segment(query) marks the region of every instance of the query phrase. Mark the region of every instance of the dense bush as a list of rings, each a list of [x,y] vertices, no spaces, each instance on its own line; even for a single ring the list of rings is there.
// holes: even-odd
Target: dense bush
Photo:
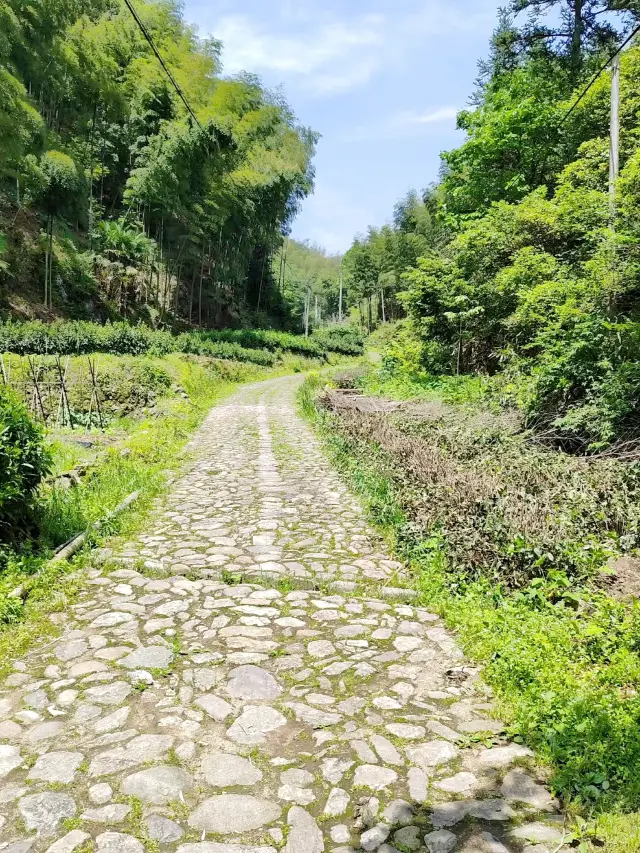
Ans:
[[[364,350],[364,337],[360,330],[352,326],[334,326],[314,331],[311,339],[327,350],[336,352],[341,354],[358,356],[363,354]]]
[[[181,352],[254,363],[266,366],[274,365],[275,359],[273,354],[264,350],[247,349],[237,344],[210,341],[206,334],[194,332],[175,336],[166,331],[154,330],[142,325],[134,326],[123,322],[103,325],[81,321],[59,321],[49,324],[39,321],[0,324],[0,351],[26,355],[74,355],[101,352],[118,355],[167,354],[171,352]]]
[[[101,352],[119,355],[165,354],[179,352],[252,363],[271,367],[281,353],[293,353],[309,358],[324,359],[329,351],[357,355],[363,352],[362,336],[350,330],[327,331],[313,338],[266,330],[193,331],[175,335],[168,331],[155,330],[143,325],[134,326],[124,322],[101,324],[82,321],[59,321],[49,324],[39,321],[0,324],[0,352],[9,352],[22,355],[75,355]]]
[[[48,472],[51,459],[44,444],[42,431],[31,419],[24,405],[15,398],[11,392],[4,388],[0,388],[0,541],[5,542],[16,541],[31,523],[31,509],[34,493],[44,475]]]

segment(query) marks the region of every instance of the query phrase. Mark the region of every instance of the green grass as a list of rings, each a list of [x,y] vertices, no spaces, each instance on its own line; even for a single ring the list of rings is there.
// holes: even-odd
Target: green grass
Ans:
[[[489,384],[485,377],[468,375],[454,376],[430,376],[420,379],[404,374],[393,374],[380,370],[369,369],[357,384],[364,392],[402,401],[411,400],[431,401],[440,400],[450,403],[477,403],[486,395]]]
[[[393,459],[368,441],[354,441],[337,428],[334,420],[314,407],[314,391],[324,383],[312,376],[301,389],[300,406],[317,427],[334,462],[365,503],[372,518],[398,556],[409,563],[422,604],[440,615],[456,633],[466,654],[484,667],[484,678],[493,688],[510,735],[530,745],[552,772],[552,787],[563,798],[570,812],[592,819],[585,832],[579,830],[577,843],[590,844],[589,833],[604,841],[607,853],[629,853],[638,849],[640,794],[640,605],[619,603],[594,589],[581,592],[576,611],[561,601],[552,605],[550,596],[527,595],[525,590],[507,590],[485,579],[454,583],[443,538],[436,530],[427,538],[419,537],[406,510]]]

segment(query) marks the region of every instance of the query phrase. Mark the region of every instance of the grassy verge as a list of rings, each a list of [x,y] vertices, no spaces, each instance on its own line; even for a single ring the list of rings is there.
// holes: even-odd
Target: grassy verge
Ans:
[[[70,488],[53,481],[41,487],[38,512],[41,522],[41,537],[18,553],[6,554],[4,569],[0,576],[0,670],[11,665],[12,659],[21,654],[35,637],[42,642],[54,629],[49,614],[64,610],[76,593],[82,570],[92,557],[89,549],[82,552],[70,563],[51,564],[50,557],[54,548],[101,519],[133,491],[140,491],[140,500],[126,513],[114,520],[93,539],[94,545],[104,536],[131,533],[143,524],[153,499],[165,488],[168,476],[180,465],[181,451],[212,405],[229,395],[239,384],[271,377],[289,372],[285,365],[279,372],[251,365],[214,362],[172,355],[163,360],[164,366],[179,383],[186,396],[168,396],[157,399],[153,415],[121,418],[114,421],[106,433],[118,439],[104,450],[96,464],[77,486]],[[85,454],[58,439],[53,448],[56,468],[62,471]]]
[[[614,600],[584,579],[540,568],[538,577],[528,579],[521,586],[504,584],[482,572],[466,572],[452,565],[451,549],[441,524],[426,525],[417,513],[419,490],[404,459],[371,440],[364,430],[353,430],[339,417],[316,408],[315,393],[322,383],[318,377],[307,380],[301,391],[301,406],[322,435],[331,457],[361,498],[396,553],[412,566],[414,581],[424,605],[441,614],[450,628],[455,629],[468,656],[483,665],[485,680],[492,686],[511,735],[527,743],[551,769],[553,787],[573,813],[589,818],[586,826],[577,822],[577,841],[585,851],[603,840],[608,853],[631,853],[638,850],[640,791],[640,703],[640,606]],[[463,509],[449,525],[453,533],[467,530],[469,519]],[[439,437],[439,460],[454,456]],[[468,449],[467,466],[480,450]]]

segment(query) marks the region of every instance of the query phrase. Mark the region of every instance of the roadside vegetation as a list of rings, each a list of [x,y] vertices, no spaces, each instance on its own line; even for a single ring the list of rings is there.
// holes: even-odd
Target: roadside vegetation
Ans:
[[[348,327],[336,327],[318,330],[308,337],[270,330],[201,330],[174,334],[168,330],[153,329],[142,324],[134,325],[124,322],[100,324],[82,321],[66,321],[47,323],[40,321],[0,323],[0,352],[28,355],[76,355],[100,353],[139,355],[143,354],[162,355],[174,352],[207,356],[229,360],[250,362],[264,366],[272,366],[285,354],[296,354],[307,358],[325,360],[333,353],[344,355],[361,355],[363,351],[363,337],[358,331]]]
[[[640,592],[639,561],[633,558],[638,545],[640,470],[638,464],[606,456],[577,457],[540,442],[534,432],[525,429],[522,414],[496,405],[473,377],[431,377],[423,382],[367,367],[312,376],[301,391],[302,407],[318,428],[333,459],[360,496],[397,555],[411,566],[414,586],[425,606],[440,613],[456,632],[467,655],[483,666],[483,677],[494,690],[510,734],[530,746],[550,768],[552,786],[576,820],[576,843],[604,843],[607,851],[630,853],[639,837],[633,813],[640,810],[640,787],[636,769],[640,760],[640,606],[634,596]],[[619,577],[609,567],[620,563],[630,569]]]

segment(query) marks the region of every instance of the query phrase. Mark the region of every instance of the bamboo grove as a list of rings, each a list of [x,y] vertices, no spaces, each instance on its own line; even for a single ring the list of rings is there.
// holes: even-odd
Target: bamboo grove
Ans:
[[[203,326],[255,323],[265,316],[285,326],[293,317],[273,264],[293,216],[313,185],[312,159],[317,139],[313,132],[299,125],[281,94],[267,91],[256,77],[246,74],[224,77],[219,42],[203,38],[183,20],[179,2],[135,0],[133,7],[195,115],[191,116],[124,2],[115,0],[0,0],[0,283],[5,294],[34,287],[48,311],[125,316],[158,322],[171,319]]]

